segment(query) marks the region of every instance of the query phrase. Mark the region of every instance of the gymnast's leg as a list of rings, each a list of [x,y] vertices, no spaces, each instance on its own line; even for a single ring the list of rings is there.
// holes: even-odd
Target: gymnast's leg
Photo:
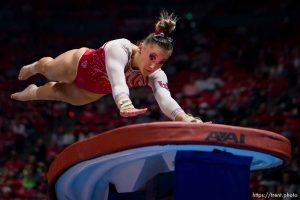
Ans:
[[[39,73],[46,77],[48,80],[53,81],[59,81],[67,83],[72,83],[74,80],[76,76],[78,63],[82,55],[86,50],[88,48],[79,48],[81,49],[76,49],[70,50],[60,55],[55,58],[47,57],[42,58],[39,60],[31,64],[22,67],[20,71],[18,76],[19,80],[25,80],[34,75]]]
[[[12,94],[10,98],[21,101],[38,100],[50,100],[61,101],[74,105],[84,105],[95,101],[101,98],[103,95],[92,93],[88,91],[80,89],[76,85],[72,83],[54,82],[49,82],[39,87],[33,84],[30,85],[26,88],[23,91]]]

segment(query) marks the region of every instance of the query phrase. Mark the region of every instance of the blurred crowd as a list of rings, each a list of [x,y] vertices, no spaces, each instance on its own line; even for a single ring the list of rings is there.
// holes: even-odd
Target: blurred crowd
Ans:
[[[177,14],[180,18],[173,37],[175,48],[173,55],[163,69],[167,73],[171,94],[187,112],[200,117],[205,121],[223,124],[256,128],[272,131],[285,136],[291,141],[293,158],[292,162],[285,168],[251,174],[251,191],[259,193],[292,193],[300,195],[300,158],[299,154],[300,140],[300,25],[299,1],[242,1],[204,1],[200,4],[190,0],[184,6],[178,1],[165,1],[159,5]],[[62,149],[75,142],[117,127],[131,124],[170,120],[162,114],[151,93],[150,88],[133,88],[130,95],[136,107],[148,107],[150,111],[147,114],[131,118],[121,118],[111,96],[107,96],[97,102],[84,106],[74,106],[59,102],[36,101],[32,102],[19,102],[10,100],[9,95],[24,88],[30,81],[40,85],[47,80],[38,75],[27,81],[17,81],[17,74],[22,65],[30,63],[44,56],[54,57],[67,50],[84,46],[97,49],[107,40],[124,37],[135,43],[152,31],[153,24],[160,11],[157,0],[144,2],[132,1],[117,7],[123,1],[113,0],[108,3],[90,0],[62,1],[24,1],[19,0],[4,2],[0,9],[0,90],[0,200],[23,199],[47,199],[47,184],[46,173],[51,162]]]

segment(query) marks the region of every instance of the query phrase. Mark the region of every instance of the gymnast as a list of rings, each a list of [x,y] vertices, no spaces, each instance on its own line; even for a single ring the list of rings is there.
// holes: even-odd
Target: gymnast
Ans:
[[[167,78],[165,73],[161,68],[171,55],[173,50],[172,38],[169,36],[176,26],[177,18],[173,13],[169,13],[162,11],[158,20],[155,24],[155,31],[142,40],[139,44],[135,45],[128,40],[123,38],[109,41],[98,49],[84,48],[70,50],[62,54],[55,58],[48,57],[44,57],[33,63],[22,67],[19,73],[18,80],[25,80],[36,74],[42,74],[50,81],[39,87],[32,83],[22,91],[12,94],[11,98],[19,101],[42,100],[49,100],[62,101],[74,105],[84,105],[95,101],[106,95],[111,93],[122,117],[129,117],[138,115],[147,112],[147,108],[139,109],[135,108],[130,98],[129,91],[129,87],[146,86],[150,86],[162,112],[172,120],[190,122],[202,123],[202,120],[187,114],[184,111],[172,97],[168,89]]]

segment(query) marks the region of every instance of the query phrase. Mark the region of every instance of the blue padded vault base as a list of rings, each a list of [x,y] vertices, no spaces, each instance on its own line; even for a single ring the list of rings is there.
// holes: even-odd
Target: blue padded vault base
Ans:
[[[249,200],[249,190],[250,168],[252,157],[238,156],[226,153],[220,151],[210,152],[179,151],[178,151],[175,160],[175,181],[174,185],[175,189],[174,199],[177,200],[196,199],[223,200]]]

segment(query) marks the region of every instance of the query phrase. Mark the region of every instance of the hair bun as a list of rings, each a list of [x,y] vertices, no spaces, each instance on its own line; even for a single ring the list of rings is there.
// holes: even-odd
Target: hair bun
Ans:
[[[156,22],[155,27],[155,34],[159,34],[162,33],[166,36],[168,36],[174,31],[176,27],[176,23],[178,19],[174,14],[174,13],[169,14],[167,11],[163,11],[160,13],[160,17],[158,21]]]

